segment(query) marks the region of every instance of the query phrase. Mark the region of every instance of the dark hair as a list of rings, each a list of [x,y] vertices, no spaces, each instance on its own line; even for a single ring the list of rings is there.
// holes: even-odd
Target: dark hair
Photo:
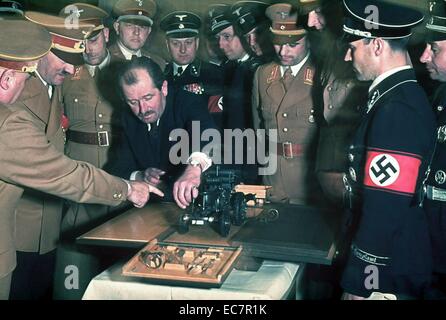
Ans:
[[[121,89],[124,84],[128,86],[135,84],[139,81],[134,71],[138,69],[142,69],[146,71],[152,80],[154,85],[157,89],[161,90],[163,83],[166,79],[164,74],[159,65],[151,59],[143,56],[138,58],[133,58],[122,65],[118,73],[119,85]]]

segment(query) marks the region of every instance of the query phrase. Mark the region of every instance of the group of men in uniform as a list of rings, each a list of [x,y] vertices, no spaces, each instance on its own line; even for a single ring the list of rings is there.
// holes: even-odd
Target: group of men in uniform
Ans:
[[[446,228],[443,223],[446,175],[442,166],[442,148],[446,135],[442,116],[444,108],[444,90],[438,90],[434,104],[439,116],[437,121],[426,95],[416,79],[407,49],[412,29],[423,21],[423,15],[416,10],[379,0],[345,0],[341,1],[307,0],[270,4],[257,1],[240,1],[232,5],[212,5],[209,9],[209,33],[227,59],[220,67],[198,58],[202,20],[198,15],[187,11],[173,11],[160,20],[160,29],[165,33],[170,62],[152,53],[148,42],[158,7],[153,0],[118,0],[113,9],[116,42],[109,46],[110,30],[103,24],[109,13],[95,6],[77,3],[61,10],[59,17],[21,10],[16,5],[8,7],[9,18],[23,15],[25,21],[9,20],[0,22],[6,30],[14,30],[14,39],[3,32],[0,50],[0,82],[1,94],[0,124],[1,172],[0,199],[5,212],[1,214],[0,297],[7,299],[12,275],[11,298],[42,298],[54,272],[55,250],[61,227],[67,243],[58,246],[55,297],[66,298],[71,294],[63,288],[64,267],[68,264],[91,264],[94,257],[80,254],[72,239],[126,198],[139,207],[147,203],[150,191],[162,195],[160,183],[168,174],[163,163],[165,148],[171,142],[166,128],[181,127],[192,119],[199,119],[207,128],[275,131],[277,171],[259,180],[256,164],[242,163],[245,182],[272,185],[270,201],[291,204],[346,207],[348,214],[347,236],[350,240],[341,281],[345,299],[437,297],[432,284],[440,291],[444,290]],[[430,3],[427,46],[421,58],[434,80],[445,81],[446,41],[445,10],[443,0]],[[196,150],[188,158],[186,171],[173,186],[173,197],[182,209],[196,196],[201,173],[212,164],[208,155]],[[327,12],[344,9],[344,21],[334,30]],[[66,29],[66,23],[74,13],[80,29]],[[86,266],[83,289],[96,271]],[[377,283],[367,283],[370,271],[379,274]],[[377,19],[367,11],[370,5],[380,11]],[[140,143],[147,143],[147,149],[136,155]],[[60,198],[71,200],[64,212]],[[232,141],[225,141],[223,148],[233,150]],[[112,177],[97,167],[122,177]],[[10,49],[5,43],[20,43]],[[142,90],[155,93],[141,95]]]

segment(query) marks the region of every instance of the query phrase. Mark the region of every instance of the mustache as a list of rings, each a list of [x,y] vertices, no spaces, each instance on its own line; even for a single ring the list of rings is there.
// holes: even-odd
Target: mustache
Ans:
[[[156,113],[156,112],[152,110],[149,110],[143,113],[139,113],[138,116],[140,118],[144,118]]]

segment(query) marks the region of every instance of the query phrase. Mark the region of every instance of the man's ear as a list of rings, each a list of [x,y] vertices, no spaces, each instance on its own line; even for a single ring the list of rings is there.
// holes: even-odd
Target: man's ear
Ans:
[[[162,85],[161,91],[163,95],[164,96],[166,97],[168,93],[168,82],[165,80]]]
[[[381,55],[383,51],[384,47],[384,40],[381,38],[376,38],[372,40],[373,50],[374,54],[377,56]]]
[[[3,70],[0,76],[0,87],[5,91],[9,89],[14,82],[15,80],[14,73],[15,75],[14,71],[10,70]]]
[[[114,22],[113,25],[113,27],[117,35],[119,35],[119,22]]]
[[[198,36],[196,39],[196,47],[198,51],[199,45],[200,40]]]
[[[110,32],[109,28],[105,27],[103,30],[104,37],[107,44],[109,41],[109,36]]]

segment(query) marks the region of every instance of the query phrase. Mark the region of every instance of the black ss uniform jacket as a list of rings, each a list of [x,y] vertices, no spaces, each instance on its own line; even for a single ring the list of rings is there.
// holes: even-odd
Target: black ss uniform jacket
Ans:
[[[434,272],[446,274],[446,199],[443,193],[446,188],[446,98],[446,85],[442,85],[437,91],[433,106],[437,114],[438,125],[436,138],[437,140],[435,151],[430,168],[430,174],[428,178],[427,183],[429,189],[428,193],[432,193],[432,189],[435,188],[442,194],[433,196],[437,200],[432,200],[432,194],[425,200],[424,205],[429,222],[433,255]]]
[[[348,155],[350,166],[347,174],[356,192],[360,193],[359,206],[356,211],[358,221],[346,267],[343,274],[342,285],[345,291],[357,295],[367,297],[374,291],[414,297],[421,297],[431,278],[431,254],[427,220],[422,208],[418,206],[416,194],[425,173],[433,147],[435,124],[435,118],[424,91],[417,83],[412,68],[395,73],[384,80],[369,93],[369,112],[365,114],[355,136]],[[372,271],[379,281],[371,279]]]
[[[223,83],[224,77],[223,68],[216,65],[196,59],[191,63],[187,67],[180,76],[174,76],[174,68],[172,63],[167,64],[165,71],[166,78],[169,84],[173,86],[177,89],[182,89],[190,92],[194,94],[206,97],[208,104],[208,109],[211,114],[214,121],[218,128],[221,128],[222,124],[223,98]]]
[[[207,109],[207,103],[205,98],[188,92],[183,90],[178,90],[169,85],[166,100],[166,106],[163,114],[160,119],[158,129],[156,127],[156,123],[152,124],[151,132],[148,131],[148,126],[136,117],[132,112],[129,107],[122,113],[123,138],[117,150],[118,157],[110,162],[109,172],[122,178],[129,179],[132,172],[146,169],[150,167],[158,168],[166,172],[166,176],[174,177],[181,173],[181,165],[172,164],[169,158],[169,154],[171,147],[175,145],[178,141],[171,139],[171,132],[175,129],[185,129],[189,134],[189,142],[191,138],[199,139],[199,137],[192,137],[192,121],[199,121],[201,132],[210,128],[215,128],[215,125]],[[155,142],[148,136],[158,130],[158,143],[153,143]],[[200,151],[190,149],[188,155],[181,155],[186,158],[194,151]]]

